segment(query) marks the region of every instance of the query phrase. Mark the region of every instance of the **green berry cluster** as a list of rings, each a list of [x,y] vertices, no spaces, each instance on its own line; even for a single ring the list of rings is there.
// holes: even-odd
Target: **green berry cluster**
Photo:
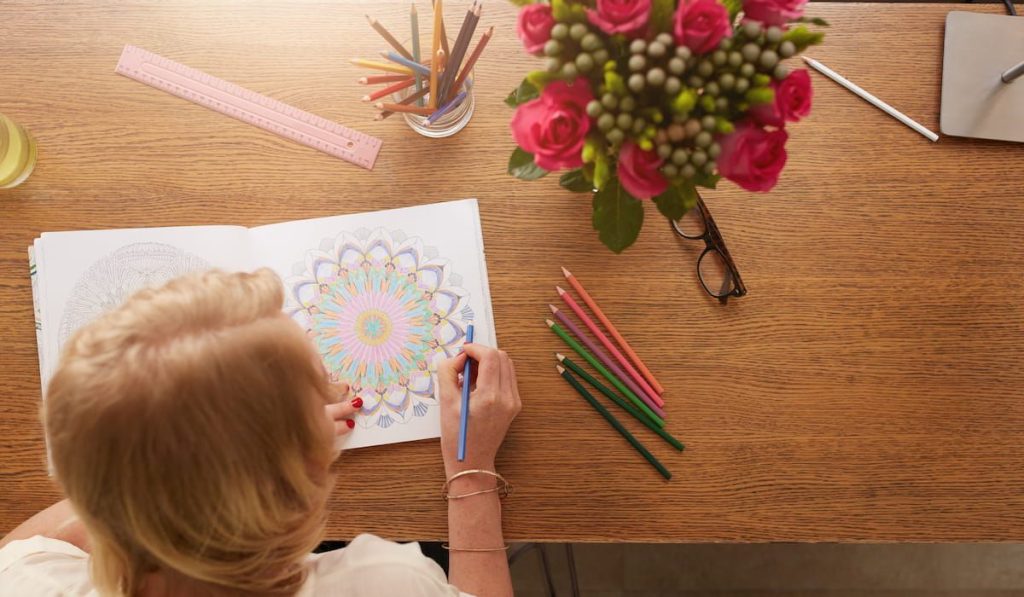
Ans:
[[[551,29],[551,39],[546,42],[544,49],[547,71],[557,73],[568,79],[574,79],[580,75],[587,75],[600,69],[608,62],[610,55],[602,36],[595,32],[592,32],[586,23],[578,22],[572,24],[558,23]]]

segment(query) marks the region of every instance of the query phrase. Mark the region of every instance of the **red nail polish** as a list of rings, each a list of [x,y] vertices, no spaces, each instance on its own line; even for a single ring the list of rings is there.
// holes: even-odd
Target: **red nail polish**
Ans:
[[[345,421],[347,425],[350,429],[354,428],[355,424],[354,420],[350,419],[349,419]]]
[[[353,399],[351,403],[354,408],[361,408],[363,404],[363,399],[360,397],[355,397],[357,398]]]

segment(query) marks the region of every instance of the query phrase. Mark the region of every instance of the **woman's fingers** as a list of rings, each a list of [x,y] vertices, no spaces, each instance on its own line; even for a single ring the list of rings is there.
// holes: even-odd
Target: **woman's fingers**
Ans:
[[[350,419],[344,420],[338,420],[334,422],[334,430],[335,436],[341,436],[346,434],[350,432],[354,429],[355,424],[354,420]]]
[[[361,401],[348,401],[326,405],[325,408],[329,416],[335,421],[352,418],[359,410],[357,403],[361,406]]]
[[[478,363],[477,370],[477,387],[492,387],[499,388],[501,385],[501,358],[499,353],[496,349],[487,347],[472,343],[463,345],[463,354],[467,355]]]
[[[511,360],[507,353],[507,352],[499,350],[499,354],[501,375],[501,394],[504,396],[510,394],[512,381],[511,366]]]

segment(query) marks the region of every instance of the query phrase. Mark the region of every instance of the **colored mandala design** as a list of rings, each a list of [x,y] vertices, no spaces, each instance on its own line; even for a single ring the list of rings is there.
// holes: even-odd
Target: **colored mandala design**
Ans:
[[[431,256],[432,250],[424,247],[418,238],[405,239],[404,234],[377,229],[325,240],[320,250],[308,252],[305,262],[295,267],[302,274],[286,280],[286,312],[303,326],[311,336],[332,377],[347,381],[364,401],[358,421],[363,427],[385,427],[424,416],[436,401],[434,393],[436,365],[454,354],[464,341],[466,327],[472,320],[468,292],[457,286],[460,282],[447,261]]]

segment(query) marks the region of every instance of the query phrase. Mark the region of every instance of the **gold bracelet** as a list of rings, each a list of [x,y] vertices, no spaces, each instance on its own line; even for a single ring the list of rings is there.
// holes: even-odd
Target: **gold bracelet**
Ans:
[[[442,488],[442,496],[445,501],[452,499],[459,499],[487,493],[498,493],[500,498],[506,497],[512,493],[514,488],[503,476],[493,471],[489,471],[484,469],[468,469],[470,470],[461,471],[447,479]],[[501,482],[501,487],[497,486],[493,489],[489,489],[472,492],[466,494],[450,495],[448,491],[452,482],[457,479],[472,474],[482,474],[491,476]]]
[[[448,543],[443,543],[442,548],[449,551],[476,552],[488,552],[507,551],[510,546],[506,544],[504,547],[494,548],[455,548],[451,547]]]

